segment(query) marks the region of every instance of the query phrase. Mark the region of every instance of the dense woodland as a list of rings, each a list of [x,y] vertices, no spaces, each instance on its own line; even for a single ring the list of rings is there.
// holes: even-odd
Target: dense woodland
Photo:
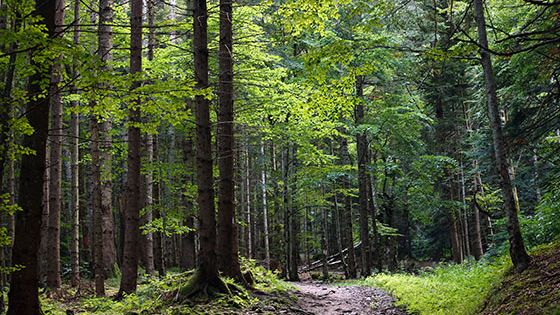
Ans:
[[[508,255],[515,273],[521,274],[532,264],[528,249],[554,241],[560,234],[560,2],[553,0],[208,0],[0,0],[0,251],[2,292],[7,296],[6,314],[42,314],[40,296],[75,288],[84,295],[109,296],[119,300],[136,292],[140,278],[160,278],[194,269],[175,301],[210,292],[228,292],[231,281],[250,288],[255,280],[246,264],[262,266],[293,282],[310,273],[326,280],[335,275],[349,279],[384,273],[413,272],[440,262],[470,263]],[[118,293],[106,289],[112,278],[119,280]]]

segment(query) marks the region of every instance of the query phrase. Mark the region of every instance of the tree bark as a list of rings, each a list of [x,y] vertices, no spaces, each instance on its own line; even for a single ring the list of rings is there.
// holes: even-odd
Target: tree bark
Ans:
[[[121,297],[125,294],[130,294],[136,291],[138,271],[139,247],[139,216],[142,205],[141,196],[141,175],[140,171],[141,167],[140,154],[141,138],[140,129],[138,125],[141,121],[140,107],[141,101],[138,95],[129,110],[128,145],[128,155],[127,162],[128,166],[127,179],[127,199],[124,217],[125,228],[124,233],[124,237],[123,260],[121,268],[122,276],[118,296]],[[143,0],[131,0],[130,70],[131,74],[139,74],[142,70],[142,24]],[[141,82],[137,79],[132,86],[132,93],[141,86]]]
[[[264,140],[261,140],[261,144],[260,149],[262,162],[261,177],[262,192],[263,214],[264,240],[265,249],[265,265],[267,269],[270,269],[270,252],[269,229],[269,221],[267,199],[267,193],[266,170],[266,160]]]
[[[369,151],[367,141],[367,134],[363,131],[358,131],[356,138],[357,144],[358,166],[359,196],[359,212],[360,216],[359,220],[360,228],[361,252],[361,274],[364,278],[370,274],[371,259],[370,254],[368,215],[370,212],[370,205],[368,201],[368,177],[367,164],[369,159],[368,156]],[[362,123],[363,124],[364,117],[363,90],[363,77],[356,77],[356,95],[358,98],[358,102],[355,107],[355,122],[358,129]]]
[[[529,266],[530,258],[526,250],[520,227],[518,216],[519,210],[519,206],[515,194],[515,189],[512,182],[510,166],[507,155],[507,150],[501,123],[495,78],[493,70],[490,52],[488,50],[488,43],[485,18],[484,13],[483,0],[474,0],[475,19],[476,19],[480,48],[481,64],[483,68],[486,86],[488,113],[493,139],[495,157],[495,161],[500,177],[500,183],[504,201],[504,206],[508,219],[509,249],[512,262],[517,272],[521,272]]]
[[[45,94],[40,84],[49,78],[49,72],[43,65],[37,64],[34,57],[41,53],[43,47],[39,47],[31,51],[30,63],[35,67],[39,67],[40,71],[35,72],[30,78],[27,89],[29,100],[26,114],[29,124],[34,130],[34,134],[23,136],[23,146],[34,150],[35,154],[23,156],[21,164],[19,196],[26,196],[18,202],[23,210],[16,213],[16,231],[13,250],[13,264],[25,266],[25,268],[12,273],[8,298],[9,302],[8,315],[33,314],[41,314],[38,291],[38,272],[37,258],[41,229],[42,204],[43,196],[43,175],[45,170],[46,146],[49,124],[48,110],[49,106],[49,95],[43,96]],[[42,19],[38,23],[46,26],[49,37],[53,37],[55,33],[55,9],[57,5],[57,0],[46,0],[36,3],[34,14]]]
[[[145,205],[143,222],[146,224],[150,224],[153,219],[153,214],[152,210],[153,206],[153,176],[152,167],[154,158],[153,143],[153,135],[149,134],[146,137],[146,162],[148,166],[145,177],[145,187],[146,189],[144,205]],[[143,244],[144,246],[144,267],[147,274],[151,276],[155,273],[154,258],[154,248],[153,233],[149,230],[143,234],[144,240]]]
[[[62,102],[61,84],[62,76],[61,54],[54,61],[52,71],[50,91],[51,95],[52,125],[51,139],[50,162],[49,212],[47,256],[47,287],[51,289],[59,289],[61,285],[60,246],[60,223],[62,203],[62,141],[63,135]],[[64,1],[60,0],[56,2],[55,23],[55,37],[62,37],[64,20]]]
[[[353,241],[352,211],[352,198],[348,191],[350,188],[350,183],[348,175],[344,175],[341,181],[345,196],[344,197],[344,210],[341,214],[340,221],[341,219],[341,233],[343,236],[343,245],[348,251],[347,263],[348,267],[347,278],[353,279],[357,277],[355,253]],[[350,156],[349,156],[347,139],[343,137],[340,141],[340,149],[341,165],[350,165]]]
[[[234,171],[234,104],[233,41],[232,18],[232,0],[220,0],[219,4],[220,8],[219,72],[219,101],[217,135],[218,147],[218,161],[220,178],[218,200],[218,228],[217,249],[219,269],[226,275],[244,283],[239,262],[237,240],[237,230],[235,222],[235,194]]]
[[[245,177],[245,185],[246,207],[246,240],[247,258],[253,258],[253,250],[252,227],[252,221],[251,192],[250,167],[249,139],[247,139],[246,146],[246,154]]]
[[[71,115],[71,136],[70,140],[71,166],[71,229],[70,254],[71,256],[71,285],[74,287],[79,286],[80,280],[80,261],[79,249],[80,242],[79,237],[80,217],[79,186],[79,115],[76,110],[80,107],[79,101],[72,101],[70,106],[75,110]],[[80,43],[80,0],[74,0],[74,27],[73,42],[77,47]],[[77,60],[74,60],[73,69],[73,77],[77,78],[79,74],[77,68]],[[72,84],[71,89],[71,94],[78,94],[76,86]]]
[[[197,271],[189,283],[190,288],[186,295],[195,294],[200,288],[210,286],[223,289],[224,285],[219,278],[216,257],[216,223],[214,199],[212,146],[210,112],[210,102],[204,95],[200,94],[195,97],[196,146],[196,152],[198,199],[200,227],[199,231],[200,241],[200,252]],[[193,32],[194,60],[194,68],[197,90],[202,91],[209,87],[208,73],[209,67],[208,63],[207,8],[206,0],[194,0]]]

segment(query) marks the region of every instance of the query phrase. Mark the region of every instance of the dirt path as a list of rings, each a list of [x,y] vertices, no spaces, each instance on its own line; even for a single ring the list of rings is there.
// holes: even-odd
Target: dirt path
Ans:
[[[394,306],[394,299],[384,291],[378,289],[353,286],[349,286],[341,287],[309,282],[304,282],[296,284],[300,291],[297,294],[299,307],[308,314],[329,315],[347,314],[366,315],[406,315],[406,312]]]

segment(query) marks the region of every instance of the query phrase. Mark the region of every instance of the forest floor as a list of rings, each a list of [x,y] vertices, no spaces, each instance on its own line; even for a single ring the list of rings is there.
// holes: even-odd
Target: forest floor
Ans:
[[[488,295],[480,314],[487,315],[510,314],[526,315],[541,314],[546,314],[555,315],[560,314],[560,241],[550,244],[541,246],[532,252],[532,260],[529,267],[523,273],[519,274],[508,272],[503,279]]]
[[[295,294],[298,298],[297,303],[300,308],[303,309],[305,314],[332,315],[339,314],[382,315],[403,315],[407,313],[394,305],[395,299],[385,292],[379,289],[356,286],[337,286],[314,282],[301,282],[294,285],[299,289]]]

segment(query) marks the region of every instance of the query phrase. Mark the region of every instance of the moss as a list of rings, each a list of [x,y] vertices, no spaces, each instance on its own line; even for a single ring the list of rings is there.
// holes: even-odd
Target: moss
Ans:
[[[531,253],[533,258],[529,268],[522,273],[518,274],[511,272],[505,275],[502,281],[488,294],[481,312],[482,315],[505,314],[560,314],[560,244],[556,242],[535,248]]]

